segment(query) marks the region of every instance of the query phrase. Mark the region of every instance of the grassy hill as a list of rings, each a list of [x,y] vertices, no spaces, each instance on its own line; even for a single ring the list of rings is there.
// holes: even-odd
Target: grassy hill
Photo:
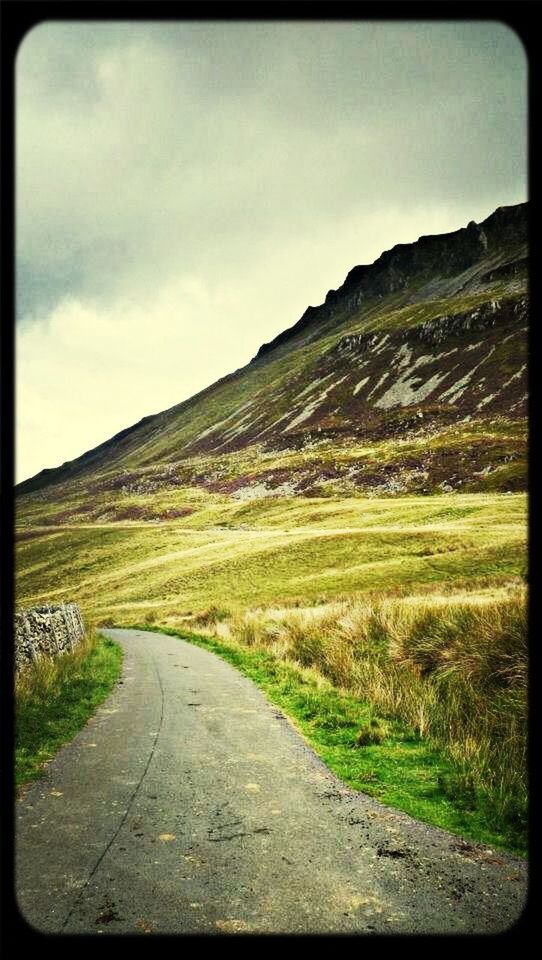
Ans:
[[[213,605],[234,610],[264,604],[309,602],[374,591],[416,590],[424,586],[480,588],[520,580],[525,564],[525,495],[471,494],[389,498],[264,498],[241,504],[230,497],[185,490],[186,517],[164,519],[167,501],[160,505],[161,519],[133,520],[108,519],[106,499],[92,520],[72,522],[53,514],[35,523],[30,515],[17,534],[19,599],[26,604],[75,596],[89,614],[113,618],[121,624],[155,611],[162,619],[197,615]],[[132,508],[148,509],[148,495],[130,496]]]

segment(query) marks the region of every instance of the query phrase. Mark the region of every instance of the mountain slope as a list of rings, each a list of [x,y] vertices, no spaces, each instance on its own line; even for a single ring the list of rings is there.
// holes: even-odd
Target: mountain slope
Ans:
[[[525,487],[525,419],[527,398],[527,204],[500,208],[483,222],[449,234],[420,238],[416,243],[397,245],[369,266],[355,266],[339,289],[329,292],[323,305],[308,308],[298,323],[261,348],[251,363],[181,404],[143,420],[75,460],[56,469],[43,471],[17,488],[23,504],[45,500],[65,503],[84,492],[88,496],[106,489],[142,494],[188,486],[226,494],[258,496],[273,493],[319,495],[331,492],[429,492],[437,490],[519,490]]]

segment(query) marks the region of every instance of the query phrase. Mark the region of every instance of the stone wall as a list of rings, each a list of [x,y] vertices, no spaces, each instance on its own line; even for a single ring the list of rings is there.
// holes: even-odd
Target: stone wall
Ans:
[[[51,605],[44,605],[22,610],[15,615],[15,667],[17,671],[43,654],[51,656],[74,648],[83,638],[85,633],[83,621],[78,605],[73,602]]]

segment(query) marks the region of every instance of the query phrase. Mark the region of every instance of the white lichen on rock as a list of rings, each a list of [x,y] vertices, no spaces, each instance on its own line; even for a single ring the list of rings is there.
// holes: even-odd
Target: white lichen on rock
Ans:
[[[519,370],[514,374],[503,384],[501,389],[503,389],[510,385],[512,382],[521,377],[525,370],[527,365],[523,364]]]
[[[251,400],[237,408],[226,418],[213,424],[208,428],[195,437],[193,442],[196,442],[210,435],[215,432],[225,424],[236,418],[241,413],[253,404],[254,400]]]
[[[421,402],[429,396],[445,378],[449,374],[445,373],[441,375],[436,374],[428,380],[417,387],[413,385],[419,383],[420,377],[412,377],[401,379],[391,386],[385,394],[380,399],[375,402],[375,406],[384,409],[388,409],[396,405],[405,406]]]
[[[499,391],[498,390],[495,394],[490,394],[482,399],[477,405],[476,409],[481,410],[485,406],[491,402],[497,396]]]
[[[439,398],[441,400],[446,399],[449,404],[455,403],[464,393],[471,381],[474,374],[479,367],[486,362],[495,350],[495,346],[492,346],[487,354],[478,364],[465,374],[466,375],[441,394]]]
[[[292,403],[296,405],[299,400],[303,397],[312,392],[321,384],[328,380],[333,376],[333,372],[332,372],[322,377],[318,378],[311,382],[293,399]]]
[[[392,359],[392,363],[399,371],[409,366],[412,356],[412,350],[405,344],[401,344],[396,354]]]
[[[404,370],[399,379],[389,387],[382,397],[376,401],[374,405],[382,409],[388,409],[394,406],[405,406],[423,401],[442,381],[449,373],[435,374],[424,382],[422,377],[413,373],[419,367],[435,361],[431,355],[423,355],[411,362],[412,352],[404,343],[394,358],[397,370]]]
[[[384,334],[379,343],[378,340],[372,350],[372,355],[379,354],[384,348],[386,343],[389,339],[390,334]]]
[[[239,488],[231,494],[232,498],[242,502],[271,497],[276,497],[291,496],[295,495],[297,488],[296,484],[289,482],[285,482],[273,488],[267,487],[266,483],[260,482],[253,485]]]

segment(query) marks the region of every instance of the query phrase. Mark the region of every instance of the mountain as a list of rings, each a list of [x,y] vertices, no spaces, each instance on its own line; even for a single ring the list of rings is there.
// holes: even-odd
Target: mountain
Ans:
[[[420,237],[416,243],[396,245],[371,264],[354,266],[339,289],[329,291],[321,306],[309,306],[298,322],[261,348],[250,363],[173,408],[140,421],[94,449],[56,469],[46,470],[19,485],[16,492],[25,501],[33,492],[48,491],[46,498],[64,500],[84,488],[87,494],[102,489],[146,492],[186,485],[224,494],[263,496],[267,494],[320,495],[341,492],[375,493],[434,492],[440,490],[518,490],[526,488],[525,423],[527,408],[527,204],[498,208],[488,219],[448,234]]]

